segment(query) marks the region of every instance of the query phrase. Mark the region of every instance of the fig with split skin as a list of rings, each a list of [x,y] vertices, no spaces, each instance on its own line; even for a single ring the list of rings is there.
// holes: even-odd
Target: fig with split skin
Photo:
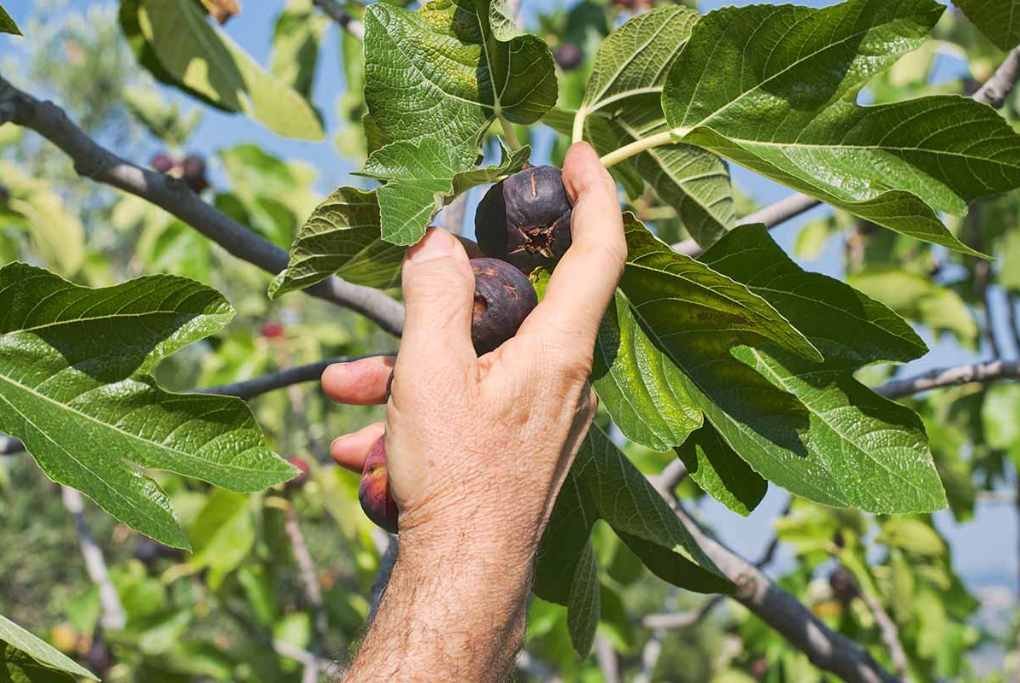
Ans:
[[[552,269],[571,244],[571,221],[572,209],[563,184],[560,170],[550,166],[537,166],[528,168],[501,181],[490,188],[479,205],[475,218],[476,236],[481,250],[488,256],[509,262],[528,275],[539,266]]]
[[[480,355],[493,351],[515,334],[524,320],[537,304],[537,295],[528,278],[518,269],[506,262],[493,258],[477,258],[470,261],[475,280],[471,335],[476,352]]]

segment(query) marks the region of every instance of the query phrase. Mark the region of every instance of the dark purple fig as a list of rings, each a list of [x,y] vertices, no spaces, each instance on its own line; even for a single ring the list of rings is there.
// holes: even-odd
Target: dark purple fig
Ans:
[[[161,173],[169,173],[175,165],[175,162],[171,156],[165,152],[159,152],[150,159],[150,166],[155,170]]]
[[[553,268],[571,244],[570,224],[572,208],[563,185],[560,170],[549,165],[528,168],[503,180],[490,188],[480,203],[476,215],[476,237],[482,250],[487,256],[504,260],[512,264],[527,275],[539,267]]]
[[[506,262],[493,258],[478,258],[470,261],[475,278],[474,301],[471,334],[476,352],[480,355],[490,352],[512,337],[528,315],[537,306],[537,296],[528,278],[518,269]]]
[[[829,583],[834,597],[841,603],[845,605],[859,595],[859,588],[856,580],[850,572],[843,567],[837,567],[831,573],[829,577]]]
[[[556,48],[554,54],[554,58],[557,64],[565,71],[570,71],[577,68],[581,64],[583,57],[582,51],[576,44],[569,42],[565,42]]]
[[[195,192],[200,192],[208,187],[208,182],[206,178],[206,165],[202,156],[195,154],[189,154],[183,160],[181,164],[181,179]]]
[[[397,533],[399,511],[389,491],[388,476],[386,468],[386,454],[384,437],[380,437],[373,445],[366,458],[359,487],[359,498],[363,511],[373,523],[391,533]]]

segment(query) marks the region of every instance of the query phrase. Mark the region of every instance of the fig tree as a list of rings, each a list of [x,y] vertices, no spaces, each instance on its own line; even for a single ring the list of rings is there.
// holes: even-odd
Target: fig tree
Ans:
[[[384,437],[380,437],[373,445],[366,458],[359,487],[359,499],[363,510],[372,522],[391,533],[397,533],[399,511],[389,491],[388,476],[386,468],[386,454]]]
[[[490,188],[480,203],[476,215],[476,235],[479,245],[486,256],[502,259],[512,264],[528,275],[537,267],[552,268],[571,244],[571,216],[572,208],[563,185],[560,170],[549,165],[528,168],[501,181]]]
[[[518,269],[506,262],[493,258],[478,258],[470,261],[475,278],[474,300],[471,333],[476,352],[481,355],[492,351],[514,335],[524,320],[537,304],[537,296],[528,278]]]

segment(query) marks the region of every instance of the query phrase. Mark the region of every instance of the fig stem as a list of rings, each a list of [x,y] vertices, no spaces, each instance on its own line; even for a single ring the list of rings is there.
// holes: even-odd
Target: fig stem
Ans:
[[[637,140],[601,157],[601,161],[604,167],[609,168],[629,158],[637,155],[652,148],[675,143],[687,131],[683,129],[672,129]]]
[[[502,126],[503,136],[508,146],[511,150],[518,150],[522,146],[519,140],[511,122],[504,117],[500,116],[500,122]]]

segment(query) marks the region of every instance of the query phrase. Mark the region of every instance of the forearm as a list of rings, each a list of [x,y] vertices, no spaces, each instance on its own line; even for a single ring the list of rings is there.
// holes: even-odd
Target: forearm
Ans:
[[[443,540],[440,544],[402,537],[400,552],[374,621],[345,680],[349,682],[390,680],[411,681],[497,681],[506,679],[515,655],[522,643],[525,625],[526,602],[532,574],[532,558],[490,542],[479,542],[476,531],[465,525],[464,538]]]

